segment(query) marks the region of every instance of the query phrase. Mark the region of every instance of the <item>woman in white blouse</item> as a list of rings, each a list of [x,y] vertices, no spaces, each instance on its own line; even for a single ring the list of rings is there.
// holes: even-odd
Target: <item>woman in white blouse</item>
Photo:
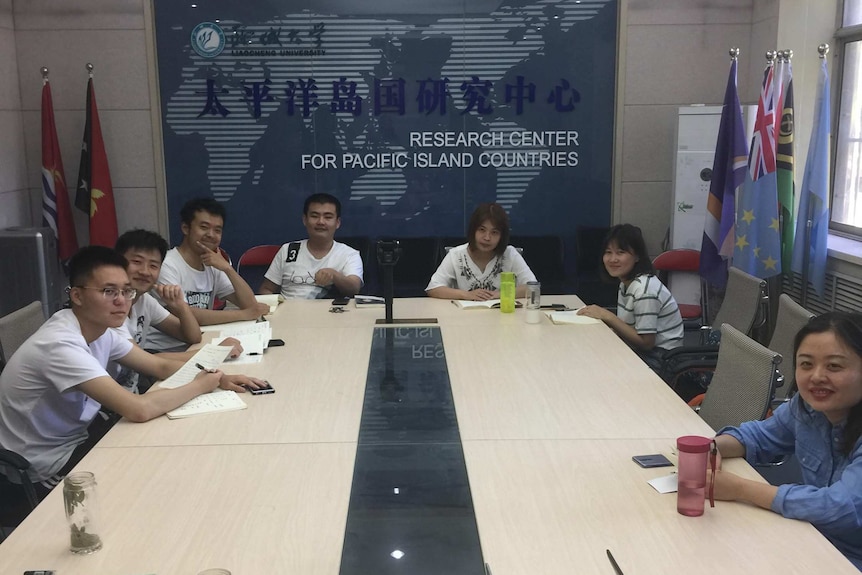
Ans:
[[[508,216],[502,207],[495,203],[485,203],[478,206],[470,217],[467,233],[467,243],[450,249],[425,289],[428,295],[435,298],[469,300],[486,300],[500,298],[500,272],[514,272],[516,279],[516,297],[525,297],[526,282],[537,281],[535,276],[520,253],[508,243],[510,233]]]

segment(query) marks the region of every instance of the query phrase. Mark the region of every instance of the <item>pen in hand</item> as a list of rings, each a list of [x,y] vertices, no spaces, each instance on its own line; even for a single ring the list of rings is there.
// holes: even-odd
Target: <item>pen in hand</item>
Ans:
[[[214,373],[218,370],[214,369],[211,369],[207,368],[201,364],[196,362],[195,367],[196,367],[202,371],[204,371],[210,373]]]

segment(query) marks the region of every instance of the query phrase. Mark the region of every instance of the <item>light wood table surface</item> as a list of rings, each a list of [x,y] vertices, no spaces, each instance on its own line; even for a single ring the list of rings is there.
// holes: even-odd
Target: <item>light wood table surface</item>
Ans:
[[[355,455],[355,443],[319,443],[311,444],[121,448],[95,447],[79,467],[94,472],[97,479],[103,549],[82,557],[69,552],[69,530],[66,525],[61,489],[55,489],[0,548],[0,571],[5,575],[21,575],[25,570],[52,569],[59,575],[196,575],[200,570],[216,567],[227,568],[234,574],[278,574],[330,575],[338,573]]]
[[[670,451],[677,436],[713,432],[604,325],[565,326],[525,324],[523,310],[507,315],[495,310],[460,310],[448,301],[427,299],[396,300],[395,317],[435,317],[439,320],[483,551],[495,575],[613,574],[604,549],[611,548],[626,575],[692,573],[859,573],[813,527],[746,504],[719,502],[698,519],[677,514],[675,494],[659,495],[645,481],[669,472],[669,468],[644,470],[631,461],[632,455]],[[163,417],[144,424],[119,423],[77,468],[95,472],[101,494],[104,548],[89,557],[69,554],[61,493],[56,489],[0,548],[0,573],[20,574],[26,569],[53,568],[61,575],[192,575],[207,567],[226,567],[235,574],[338,574],[374,321],[385,313],[380,307],[330,314],[328,301],[287,301],[272,317],[273,337],[285,339],[286,346],[267,350],[263,363],[224,368],[270,379],[279,391],[270,396],[244,396],[248,410],[170,421]],[[743,460],[733,460],[725,468],[756,478],[756,474]],[[545,301],[580,305],[575,296],[548,296]]]

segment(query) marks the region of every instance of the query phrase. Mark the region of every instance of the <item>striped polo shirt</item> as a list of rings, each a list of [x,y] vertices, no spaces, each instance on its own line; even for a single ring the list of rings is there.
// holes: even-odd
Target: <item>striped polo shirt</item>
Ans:
[[[667,350],[682,346],[683,342],[683,322],[675,300],[668,289],[653,274],[643,274],[638,276],[627,286],[621,282],[619,289],[617,316],[635,329],[638,334],[656,334],[655,347]]]

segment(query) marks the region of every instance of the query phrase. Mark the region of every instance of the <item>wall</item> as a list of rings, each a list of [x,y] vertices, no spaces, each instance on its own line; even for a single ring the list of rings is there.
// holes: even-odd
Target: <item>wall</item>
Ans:
[[[146,22],[149,15],[147,0],[0,0],[0,50],[4,77],[14,79],[0,87],[0,147],[4,151],[0,171],[0,225],[31,225],[41,219],[39,206],[40,188],[39,67],[50,67],[59,136],[68,180],[75,181],[84,119],[86,62],[94,63],[96,89],[116,197],[120,230],[141,226],[166,232],[161,181],[161,161],[153,151],[158,125],[152,119],[153,60]],[[694,103],[718,105],[723,97],[729,62],[726,50],[735,45],[741,49],[739,84],[742,103],[756,103],[766,49],[792,47],[796,53],[794,64],[798,110],[812,105],[813,80],[802,76],[800,55],[827,38],[834,23],[834,0],[775,0],[621,0],[622,27],[619,77],[621,94],[618,110],[618,140],[613,219],[643,226],[652,253],[657,253],[670,219],[676,107]],[[74,210],[81,242],[86,238],[84,215]],[[801,119],[798,123],[800,150],[810,131]],[[797,180],[801,180],[801,155],[797,150]],[[31,208],[26,205],[24,189],[29,189]],[[796,42],[802,29],[805,33],[803,45]],[[23,138],[26,156],[21,155]]]
[[[18,225],[30,225],[32,219],[27,179],[27,167],[25,155],[24,130],[19,85],[12,0],[0,0],[0,70],[0,78],[4,78],[0,85],[0,228]]]
[[[152,122],[150,118],[150,97],[143,0],[76,0],[62,3],[49,0],[12,0],[17,54],[17,71],[24,130],[27,165],[26,182],[33,203],[31,221],[17,222],[25,226],[41,220],[40,195],[41,136],[40,131],[40,66],[49,67],[58,136],[68,184],[73,202],[85,117],[84,113],[87,80],[86,63],[91,62],[95,66],[94,84],[118,212],[118,223],[121,231],[133,227],[158,228]],[[80,244],[85,244],[87,236],[85,214],[73,209]]]

